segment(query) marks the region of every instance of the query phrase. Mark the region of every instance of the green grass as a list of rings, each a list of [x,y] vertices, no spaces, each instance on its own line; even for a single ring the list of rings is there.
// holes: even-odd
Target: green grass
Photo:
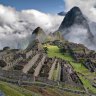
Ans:
[[[67,54],[65,55],[61,53],[60,54],[60,50],[57,46],[47,45],[48,51],[48,56],[51,57],[56,57],[61,58],[68,61],[72,61],[73,59],[68,55]]]
[[[52,77],[52,81],[53,79],[55,81],[57,78],[56,79],[57,75],[56,77],[57,73],[57,71],[58,70],[54,69]]]
[[[47,46],[48,48],[48,56],[51,57],[56,57],[61,58],[65,60],[70,62],[70,63],[73,67],[75,70],[76,71],[82,73],[82,71],[85,75],[86,74],[90,73],[88,69],[83,66],[83,64],[79,63],[75,63],[73,59],[70,55],[65,53],[61,53],[59,48],[56,46],[49,45]]]
[[[76,96],[74,95],[78,96],[82,96],[80,95],[69,92],[66,92],[59,89],[55,87],[52,87],[46,86],[43,88],[39,87],[41,86],[37,86],[31,85],[33,86],[25,86],[26,89],[37,93],[40,94],[41,94],[41,96]],[[44,95],[42,95],[42,94],[43,94]],[[38,95],[37,94],[37,96],[38,96]],[[84,94],[84,96],[85,96],[85,95]]]
[[[60,67],[60,63],[59,65],[58,63],[57,68],[55,68],[52,76],[52,80],[57,81],[59,81],[60,77],[60,72],[61,68]]]
[[[94,88],[91,84],[89,80],[90,78],[94,78],[95,75],[96,77],[96,74],[92,73],[86,68],[85,67],[82,63],[75,63],[73,58],[67,53],[68,54],[64,53],[61,53],[59,48],[56,46],[50,45],[45,46],[48,48],[48,56],[51,57],[57,57],[63,59],[67,61],[69,61],[69,63],[73,66],[74,70],[78,73],[81,73],[79,74],[78,75],[83,83],[85,85],[83,86],[90,89],[88,90],[94,93],[96,93],[96,88]],[[89,79],[86,79],[80,75],[81,74],[88,78]]]
[[[75,71],[80,73],[84,75],[86,75],[90,74],[89,70],[83,66],[84,65],[80,63],[70,62],[70,63],[73,67]]]
[[[0,89],[5,95],[6,96],[39,96],[39,95],[33,92],[27,90],[21,87],[15,86],[17,85],[10,84],[0,81]]]
[[[59,70],[57,70],[55,69],[52,76],[52,80],[57,81],[59,76],[58,77]]]
[[[6,96],[26,96],[20,93],[17,93],[19,92],[15,90],[7,85],[6,83],[0,82],[0,90],[4,92]]]
[[[82,81],[84,85],[84,87],[85,87],[91,92],[96,94],[96,88],[92,87],[92,85],[91,85],[89,80],[85,79],[83,76],[79,76]]]
[[[89,91],[92,92],[96,94],[96,88],[94,88],[91,84],[91,79],[95,77],[96,75],[95,73],[92,73],[80,63],[78,63],[70,62],[70,63],[73,67],[76,72],[81,73],[77,75],[79,76],[79,77],[83,83],[85,88],[88,88]],[[84,76],[79,75],[82,74]],[[86,79],[85,80],[85,78],[86,78]],[[89,81],[89,79],[90,79],[90,80]]]

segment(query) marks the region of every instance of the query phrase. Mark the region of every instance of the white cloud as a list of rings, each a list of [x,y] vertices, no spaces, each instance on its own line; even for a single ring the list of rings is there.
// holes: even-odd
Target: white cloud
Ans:
[[[23,17],[26,16],[24,19],[25,19],[29,22],[35,24],[36,26],[40,26],[42,28],[46,31],[50,29],[49,33],[50,32],[53,31],[53,32],[58,29],[59,26],[63,18],[63,17],[56,15],[47,14],[40,12],[36,10],[32,10],[34,9],[30,10],[23,10],[22,12],[23,16],[22,14]],[[27,17],[29,18],[26,18]],[[55,28],[54,29],[54,27],[55,27]]]
[[[51,32],[55,32],[53,31],[57,30],[61,23],[64,17],[56,15],[48,14],[46,14],[42,12],[32,9],[27,10],[17,11],[13,8],[8,6],[9,7],[1,5],[0,6],[0,49],[6,46],[8,46],[12,48],[24,48],[28,45],[28,41],[31,34],[35,28],[39,26],[39,27],[43,28],[46,33]],[[96,5],[96,0],[65,0],[65,3],[66,11],[70,10],[72,7],[76,6],[80,7],[80,8],[85,15],[92,21],[96,21],[96,9],[94,7],[95,3]],[[83,36],[82,37],[82,32],[84,32],[84,39],[86,39],[86,30],[83,30],[83,31],[79,28],[80,29],[75,28],[77,29],[71,30],[75,31],[73,32],[72,31],[72,36],[68,35],[67,34],[67,39],[69,38],[70,42],[71,41],[79,43]],[[92,29],[90,30],[94,30],[95,33],[95,29],[91,27]],[[73,33],[76,32],[78,31],[78,33],[77,34]],[[82,40],[81,44],[83,42]],[[84,44],[86,43],[85,41]],[[95,34],[94,36],[96,36]],[[72,37],[70,38],[68,37]],[[76,38],[77,37],[79,38]]]
[[[15,10],[14,8],[7,6],[0,5],[0,49],[6,46],[8,46],[12,48],[24,48],[28,45],[28,41],[30,36],[31,35],[33,30],[37,27],[39,26],[39,27],[43,28],[46,33],[49,32],[53,32],[58,29],[58,28],[60,24],[63,19],[63,17],[55,15],[47,14],[40,12],[36,10],[31,9],[29,10],[24,10],[20,11],[20,12]]]
[[[12,23],[16,22],[17,18],[17,15],[15,9],[14,9],[10,7],[6,7],[2,5],[0,5],[0,23],[4,24],[5,23],[9,24]]]

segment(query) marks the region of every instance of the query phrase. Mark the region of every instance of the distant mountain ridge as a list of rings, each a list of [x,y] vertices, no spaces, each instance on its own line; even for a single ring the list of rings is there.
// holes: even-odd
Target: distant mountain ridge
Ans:
[[[62,11],[63,12],[59,12],[58,15],[63,16],[67,15],[66,14],[66,12]]]

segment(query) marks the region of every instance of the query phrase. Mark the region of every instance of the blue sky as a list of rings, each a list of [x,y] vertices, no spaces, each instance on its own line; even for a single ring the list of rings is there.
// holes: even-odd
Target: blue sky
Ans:
[[[11,6],[17,9],[18,10],[31,9],[35,9],[43,12],[50,13],[56,13],[60,12],[64,10],[64,1],[62,0],[0,0],[0,4],[5,4],[3,5]]]

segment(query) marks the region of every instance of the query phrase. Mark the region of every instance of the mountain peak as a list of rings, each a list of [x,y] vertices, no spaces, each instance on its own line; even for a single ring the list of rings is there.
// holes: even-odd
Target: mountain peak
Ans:
[[[38,27],[33,31],[32,36],[33,34],[38,35],[44,33],[45,35],[45,33],[42,28]]]
[[[45,42],[45,40],[47,37],[46,33],[44,32],[42,28],[38,27],[32,32],[32,34],[30,40],[29,45],[33,43],[31,42],[34,42],[34,40],[37,40],[41,43]]]
[[[81,16],[84,17],[80,9],[80,8],[75,6],[75,7],[72,8],[68,13],[68,14],[72,15],[72,13],[74,17],[80,16],[79,17]]]
[[[76,6],[74,6],[71,10],[71,11],[75,11],[76,13],[76,11],[81,12],[80,8]]]
[[[64,19],[59,29],[66,28],[67,26],[67,28],[72,26],[72,25],[76,23],[76,24],[80,25],[81,24],[85,26],[86,24],[85,25],[86,20],[81,11],[80,8],[75,6],[76,7],[74,7],[66,14]]]
[[[94,42],[94,37],[90,30],[88,22],[84,15],[83,15],[81,10],[79,9],[81,8],[74,6],[76,7],[74,7],[69,11],[67,13],[65,16],[65,17],[60,26],[58,31],[62,32],[63,35],[66,40],[69,38],[69,42],[70,41],[77,43],[85,44],[86,41],[90,42],[88,44],[88,45]],[[82,40],[80,39],[78,38],[82,38]]]

